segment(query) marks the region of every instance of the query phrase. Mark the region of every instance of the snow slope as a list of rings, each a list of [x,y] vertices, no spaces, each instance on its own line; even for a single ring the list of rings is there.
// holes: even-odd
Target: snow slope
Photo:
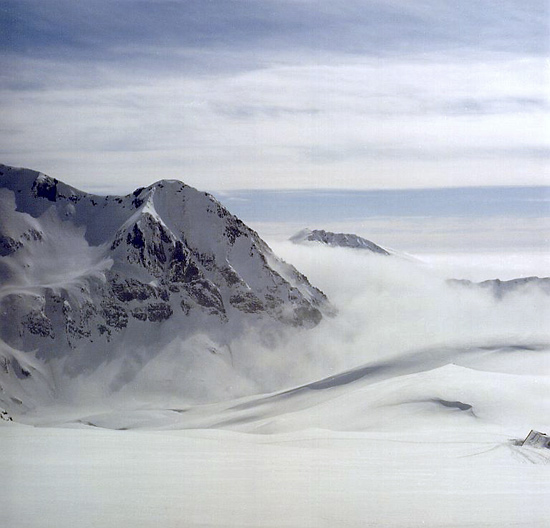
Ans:
[[[517,439],[522,438],[531,429],[550,430],[550,402],[546,396],[549,387],[550,344],[536,346],[455,348],[414,351],[383,362],[375,362],[323,379],[287,390],[206,405],[166,408],[144,405],[138,409],[122,409],[84,416],[52,414],[28,415],[26,419],[40,425],[86,426],[110,429],[225,429],[258,434],[296,432],[306,429],[321,429],[335,431],[385,431],[398,433],[404,430],[422,431],[452,429],[498,432]]]
[[[507,280],[493,279],[480,282],[473,282],[469,280],[461,279],[450,279],[449,283],[453,285],[470,288],[477,288],[484,289],[491,292],[495,298],[500,299],[504,296],[512,292],[521,291],[537,290],[550,296],[550,277],[539,278],[535,276]]]

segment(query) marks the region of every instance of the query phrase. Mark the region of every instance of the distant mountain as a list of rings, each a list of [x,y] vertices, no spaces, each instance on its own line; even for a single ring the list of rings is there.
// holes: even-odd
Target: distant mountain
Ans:
[[[328,232],[324,230],[312,230],[306,228],[292,236],[290,240],[296,244],[300,244],[312,242],[318,242],[333,247],[342,247],[366,250],[377,254],[389,256],[391,253],[385,249],[364,238],[354,234],[349,234]]]
[[[312,328],[332,309],[323,293],[311,285],[305,276],[277,257],[259,236],[208,194],[174,180],[163,180],[125,196],[100,196],[87,194],[39,172],[0,165],[0,405],[12,414],[31,409],[36,402],[68,400],[119,391],[134,383],[136,394],[171,392],[205,401],[241,393],[243,385],[254,391],[254,380],[246,380],[247,365],[238,365],[231,344],[252,329],[265,341],[286,328]],[[88,384],[84,396],[83,382],[96,379]]]
[[[459,279],[449,279],[447,282],[452,285],[489,291],[495,298],[499,299],[511,292],[518,291],[528,288],[535,288],[544,293],[550,296],[550,277],[541,278],[534,276],[530,277],[520,278],[503,281],[499,279],[493,279],[480,282],[473,282],[469,280]]]

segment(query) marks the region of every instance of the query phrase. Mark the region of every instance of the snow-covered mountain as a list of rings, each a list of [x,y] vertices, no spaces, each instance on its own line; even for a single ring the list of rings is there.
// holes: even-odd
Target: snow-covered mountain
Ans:
[[[211,196],[175,180],[163,180],[125,196],[100,196],[88,194],[38,172],[0,165],[0,406],[15,414],[31,409],[38,401],[78,400],[113,393],[134,385],[136,397],[149,393],[173,393],[206,401],[258,390],[246,374],[247,365],[239,365],[230,344],[252,328],[260,340],[268,341],[287,328],[314,328],[331,309],[325,295],[292,266],[279,259],[261,238]]]
[[[293,243],[300,244],[314,242],[321,243],[333,247],[342,247],[366,250],[381,255],[390,255],[391,253],[385,249],[364,238],[354,234],[349,234],[328,232],[324,230],[313,230],[306,228],[295,234],[290,239]]]

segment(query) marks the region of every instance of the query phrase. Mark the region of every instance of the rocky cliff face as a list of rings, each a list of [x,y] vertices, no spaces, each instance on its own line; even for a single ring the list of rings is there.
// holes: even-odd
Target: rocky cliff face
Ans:
[[[126,196],[98,196],[85,193],[35,171],[0,166],[0,351],[4,376],[23,380],[40,374],[54,398],[60,383],[44,373],[44,364],[58,377],[76,377],[115,360],[126,365],[124,375],[117,377],[119,387],[134,378],[166,342],[176,338],[186,339],[199,333],[210,338],[209,350],[221,355],[248,328],[277,332],[277,328],[310,328],[318,324],[330,308],[325,296],[292,266],[277,258],[259,236],[212,197],[178,181],[161,181]]]

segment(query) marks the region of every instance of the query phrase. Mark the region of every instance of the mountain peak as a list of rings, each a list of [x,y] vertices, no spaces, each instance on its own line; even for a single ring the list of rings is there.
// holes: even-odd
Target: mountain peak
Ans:
[[[0,321],[0,359],[15,372],[31,357],[55,370],[55,380],[66,380],[67,371],[73,376],[95,371],[106,361],[119,363],[118,372],[111,380],[116,387],[127,384],[166,346],[175,341],[185,343],[195,335],[209,336],[210,347],[221,351],[218,360],[226,366],[234,361],[226,354],[232,340],[240,338],[246,327],[279,332],[288,327],[310,328],[318,324],[331,309],[326,297],[292,266],[279,259],[258,235],[211,196],[175,180],[162,180],[125,196],[101,196],[85,193],[39,172],[1,166],[0,210],[3,218],[0,228],[0,311],[11,314]],[[18,394],[24,395],[32,381],[22,381]],[[195,385],[187,389],[190,396],[197,396]],[[0,394],[0,401],[11,411],[14,403],[3,402]],[[191,362],[192,356],[175,361]],[[56,368],[52,367],[50,358],[56,358]]]
[[[313,230],[306,228],[293,235],[290,239],[295,244],[320,243],[332,247],[342,247],[365,250],[378,254],[387,256],[391,254],[389,251],[366,239],[354,234],[336,233],[317,229]]]

